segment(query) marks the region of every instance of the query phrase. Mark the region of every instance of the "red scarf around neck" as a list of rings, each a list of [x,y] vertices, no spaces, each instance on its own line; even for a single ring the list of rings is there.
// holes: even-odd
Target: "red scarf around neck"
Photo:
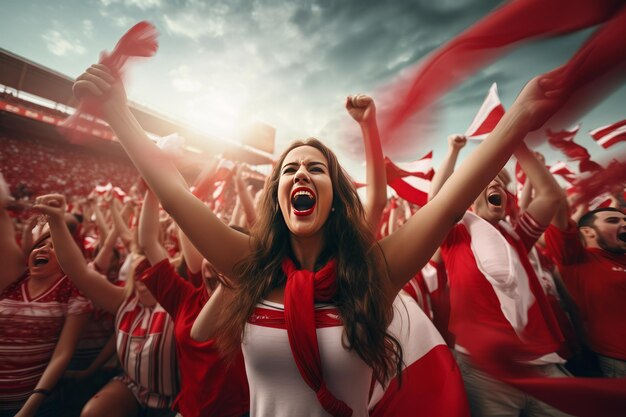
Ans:
[[[314,308],[315,301],[330,301],[337,291],[336,276],[336,260],[332,259],[322,268],[318,271],[298,270],[290,258],[285,258],[282,263],[282,268],[287,278],[285,290],[285,318],[288,337],[291,350],[298,369],[304,381],[316,394],[318,401],[327,412],[336,417],[351,417],[352,409],[344,402],[336,398],[328,389],[324,380],[316,331]]]

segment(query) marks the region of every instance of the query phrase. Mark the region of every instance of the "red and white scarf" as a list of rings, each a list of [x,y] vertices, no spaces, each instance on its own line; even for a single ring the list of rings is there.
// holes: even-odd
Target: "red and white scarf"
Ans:
[[[322,366],[316,331],[316,323],[314,309],[315,301],[323,302],[330,301],[337,291],[336,276],[336,262],[333,258],[322,268],[318,271],[298,270],[290,258],[285,258],[282,264],[287,280],[285,290],[285,311],[284,315],[290,347],[296,364],[301,376],[306,383],[316,394],[318,401],[327,412],[336,417],[351,417],[352,409],[344,402],[336,398],[327,388],[322,371]]]

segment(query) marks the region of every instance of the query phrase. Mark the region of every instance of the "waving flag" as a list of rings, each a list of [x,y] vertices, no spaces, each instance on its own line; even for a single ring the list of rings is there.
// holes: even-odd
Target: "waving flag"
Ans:
[[[412,176],[431,180],[434,174],[434,170],[432,167],[432,150],[424,156],[416,161],[403,163],[394,163],[389,158],[385,157],[385,164],[388,182],[390,178],[400,177],[402,178]]]
[[[134,57],[150,57],[154,55],[158,48],[158,44],[157,39],[158,33],[154,25],[146,21],[143,21],[136,24],[123,35],[115,46],[111,53],[102,52],[99,63],[103,64],[108,67],[116,78],[121,78],[122,71],[128,59]],[[87,99],[82,101],[74,114],[65,120],[60,126],[60,131],[68,137],[71,142],[82,142],[83,136],[80,131],[84,129],[84,123],[83,114],[90,114],[96,116],[100,116],[100,106],[98,101],[90,100]]]
[[[557,162],[556,164],[552,165],[549,169],[552,174],[560,176],[571,185],[575,179],[575,173],[570,169],[566,163],[562,162]]]
[[[567,156],[569,160],[576,161],[584,160],[590,158],[589,153],[586,148],[574,142],[574,139],[580,128],[580,124],[569,130],[568,129],[557,132],[552,132],[551,130],[547,130],[548,142],[552,147],[561,151]]]
[[[110,182],[105,185],[96,185],[95,188],[95,192],[100,195],[102,195],[109,191],[113,188],[112,184]]]
[[[370,399],[370,416],[375,417],[389,416],[394,417],[420,415],[432,417],[469,417],[469,407],[460,372],[444,340],[413,298],[401,292],[394,301],[394,318],[388,330],[399,340],[402,347],[404,364],[401,385],[396,377],[386,386],[375,383]]]
[[[499,99],[496,83],[493,83],[490,88],[486,97],[478,112],[464,135],[469,139],[478,140],[484,140],[494,129],[504,114],[505,110]]]
[[[430,180],[434,174],[434,170],[432,167],[432,150],[423,157],[413,162],[395,163],[397,167],[413,176],[429,179]]]
[[[626,181],[626,162],[622,161],[614,160],[606,168],[602,168],[593,175],[589,175],[577,178],[574,184],[578,195],[577,199],[572,205],[584,204],[592,200],[605,192],[611,192],[613,187],[618,186],[623,186]]]
[[[414,204],[421,206],[425,205],[428,200],[428,193],[430,189],[430,181],[434,175],[434,171],[432,167],[432,151],[418,160],[413,162],[402,164],[406,170],[393,163],[389,158],[385,158],[385,163],[387,178],[387,184],[402,198]]]
[[[549,128],[546,132],[548,136],[548,143],[554,148],[562,151],[570,161],[579,161],[579,170],[581,173],[588,172],[596,172],[602,169],[601,166],[592,160],[588,151],[585,147],[574,142],[574,138],[578,131],[581,125],[577,125],[576,127],[570,130],[564,130],[557,132],[552,132]]]
[[[626,120],[625,120],[608,125],[598,128],[589,132],[595,142],[601,146],[606,149],[622,141],[626,141]]]
[[[411,75],[384,88],[395,98],[394,105],[381,120],[381,131],[385,149],[396,154],[413,148],[416,144],[409,134],[402,138],[393,133],[401,131],[401,127],[415,116],[424,117],[433,112],[433,105],[446,93],[470,76],[525,40],[559,36],[602,24],[583,46],[565,65],[558,75],[565,95],[577,99],[568,101],[549,123],[557,129],[569,124],[571,119],[580,118],[593,104],[613,91],[624,80],[624,72],[608,77],[614,69],[626,60],[626,49],[623,45],[626,10],[623,0],[518,0],[507,2],[459,35],[449,41],[422,60]],[[583,88],[592,84],[592,88]]]

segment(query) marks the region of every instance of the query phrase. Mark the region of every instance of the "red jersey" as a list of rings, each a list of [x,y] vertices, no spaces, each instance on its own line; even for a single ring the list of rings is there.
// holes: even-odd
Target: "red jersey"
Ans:
[[[198,342],[191,339],[190,332],[194,322],[208,298],[205,287],[196,288],[177,274],[167,258],[144,272],[140,277],[160,304],[173,318],[181,381],[181,390],[174,403],[184,417],[209,416],[239,417],[249,411],[249,390],[242,356],[240,352],[228,369],[215,346],[215,340]]]
[[[465,338],[476,336],[463,331],[465,324],[479,324],[489,327],[520,335],[520,329],[515,329],[510,317],[506,316],[504,304],[497,294],[495,288],[478,266],[472,246],[472,237],[465,224],[459,223],[451,229],[441,248],[449,279],[451,307],[449,329],[456,337],[456,344],[461,347],[471,345],[465,342]],[[493,229],[494,236],[499,233],[505,240],[496,243],[510,245],[519,260],[519,270],[527,276],[526,282],[513,283],[514,288],[520,288],[525,284],[528,303],[523,309],[522,332],[524,339],[533,346],[533,351],[543,355],[550,354],[557,351],[562,340],[562,336],[555,321],[537,277],[529,261],[527,253],[544,230],[528,213],[523,213],[513,231],[507,231],[501,226],[496,227],[489,225],[485,227]],[[506,273],[512,266],[505,264],[511,260],[499,259],[492,259],[492,267]],[[480,237],[475,237],[477,245]]]
[[[596,248],[584,248],[580,240],[578,230],[574,223],[570,222],[569,228],[565,232],[552,225],[547,229],[545,236],[548,251],[559,267],[563,280],[579,309],[585,325],[591,349],[600,354],[626,361],[626,256],[615,254]]]

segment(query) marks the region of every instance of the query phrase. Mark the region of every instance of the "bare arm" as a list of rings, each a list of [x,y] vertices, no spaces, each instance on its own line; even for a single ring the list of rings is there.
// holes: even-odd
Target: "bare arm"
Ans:
[[[518,161],[527,178],[527,182],[531,183],[534,190],[534,196],[532,200],[528,205],[526,210],[540,225],[548,225],[554,216],[564,195],[562,190],[551,173],[548,170],[543,162],[522,142],[516,150],[514,154]]]
[[[25,223],[22,230],[21,241],[21,245],[25,258],[29,255],[33,245],[33,229],[37,223],[38,217],[37,215],[32,215],[34,216],[29,217]]]
[[[117,241],[118,235],[117,228],[113,227],[109,232],[104,242],[94,260],[95,265],[102,271],[105,271],[109,269],[114,248]]]
[[[0,292],[25,272],[26,266],[25,257],[20,247],[16,241],[14,225],[5,208],[10,198],[8,186],[0,172],[0,252],[3,256],[0,256]]]
[[[129,247],[133,239],[133,236],[131,231],[122,217],[120,210],[120,202],[116,198],[112,198],[110,204],[111,214],[115,229],[117,230],[119,236],[127,247]]]
[[[443,185],[452,174],[454,170],[460,151],[467,144],[467,139],[464,135],[456,134],[448,136],[448,152],[441,165],[433,177],[431,183],[428,200],[432,200],[439,191]]]
[[[154,194],[149,190],[146,192],[139,220],[139,244],[151,265],[155,265],[164,259],[168,258],[167,252],[160,242],[159,239],[160,224],[159,219],[159,203]]]
[[[243,167],[238,164],[234,178],[237,195],[242,208],[245,213],[246,222],[248,227],[251,227],[256,221],[256,213],[253,198],[246,185],[243,179],[242,174]]]
[[[411,218],[404,226],[385,239],[380,244],[387,263],[390,277],[397,291],[424,265],[440,245],[451,228],[463,215],[475,198],[496,176],[529,131],[539,128],[555,110],[560,103],[559,91],[554,89],[550,79],[537,77],[526,85],[510,109],[490,135],[446,181],[437,195]]]
[[[531,182],[527,180],[524,185],[522,190],[521,197],[519,203],[520,211],[524,213],[527,209],[533,197],[533,187]]]
[[[179,240],[183,256],[186,264],[189,271],[194,274],[198,273],[201,269],[203,257],[202,255],[195,247],[179,227],[178,232]]]
[[[251,252],[251,247],[248,237],[231,229],[220,221],[203,203],[190,193],[176,168],[163,152],[149,139],[127,106],[125,93],[120,82],[116,82],[110,74],[107,68],[99,64],[95,64],[79,77],[74,85],[74,91],[78,97],[86,96],[103,101],[104,113],[105,117],[115,132],[130,158],[158,198],[165,210],[169,213],[206,259],[227,276],[233,276],[232,267]]]
[[[201,342],[215,337],[216,326],[219,315],[225,308],[229,304],[233,301],[235,292],[221,284],[220,284],[203,307],[193,324],[190,335],[192,339]]]
[[[36,386],[36,389],[51,390],[55,387],[57,383],[63,374],[74,352],[80,336],[89,319],[90,314],[83,314],[81,315],[69,315],[67,316],[60,336],[51,359]],[[46,398],[45,394],[33,393],[28,399],[16,415],[18,417],[34,416],[39,408]]]
[[[366,220],[369,225],[372,232],[375,233],[380,223],[383,211],[387,202],[387,184],[386,173],[382,148],[376,118],[376,111],[374,102],[371,97],[364,95],[348,96],[345,105],[348,112],[359,124],[362,134],[364,144],[366,163],[366,200],[364,205]]]
[[[92,362],[87,369],[78,371],[65,371],[65,377],[68,378],[83,379],[93,374],[101,368],[104,364],[108,362],[111,357],[116,353],[116,339],[115,335],[111,335],[108,341],[99,353],[98,355]]]
[[[97,199],[93,198],[89,200],[95,217],[96,224],[98,228],[100,237],[103,238],[108,235],[110,231],[106,221],[100,209]],[[109,202],[112,203],[112,201]]]
[[[81,292],[95,303],[110,313],[115,314],[124,298],[124,289],[110,283],[104,276],[89,268],[80,250],[74,241],[64,220],[65,200],[62,195],[53,194],[39,197],[34,208],[47,215],[55,251],[61,268]]]
[[[393,197],[392,197],[390,201],[389,217],[388,226],[387,230],[388,234],[392,234],[397,228],[398,224],[398,215],[397,198]]]

